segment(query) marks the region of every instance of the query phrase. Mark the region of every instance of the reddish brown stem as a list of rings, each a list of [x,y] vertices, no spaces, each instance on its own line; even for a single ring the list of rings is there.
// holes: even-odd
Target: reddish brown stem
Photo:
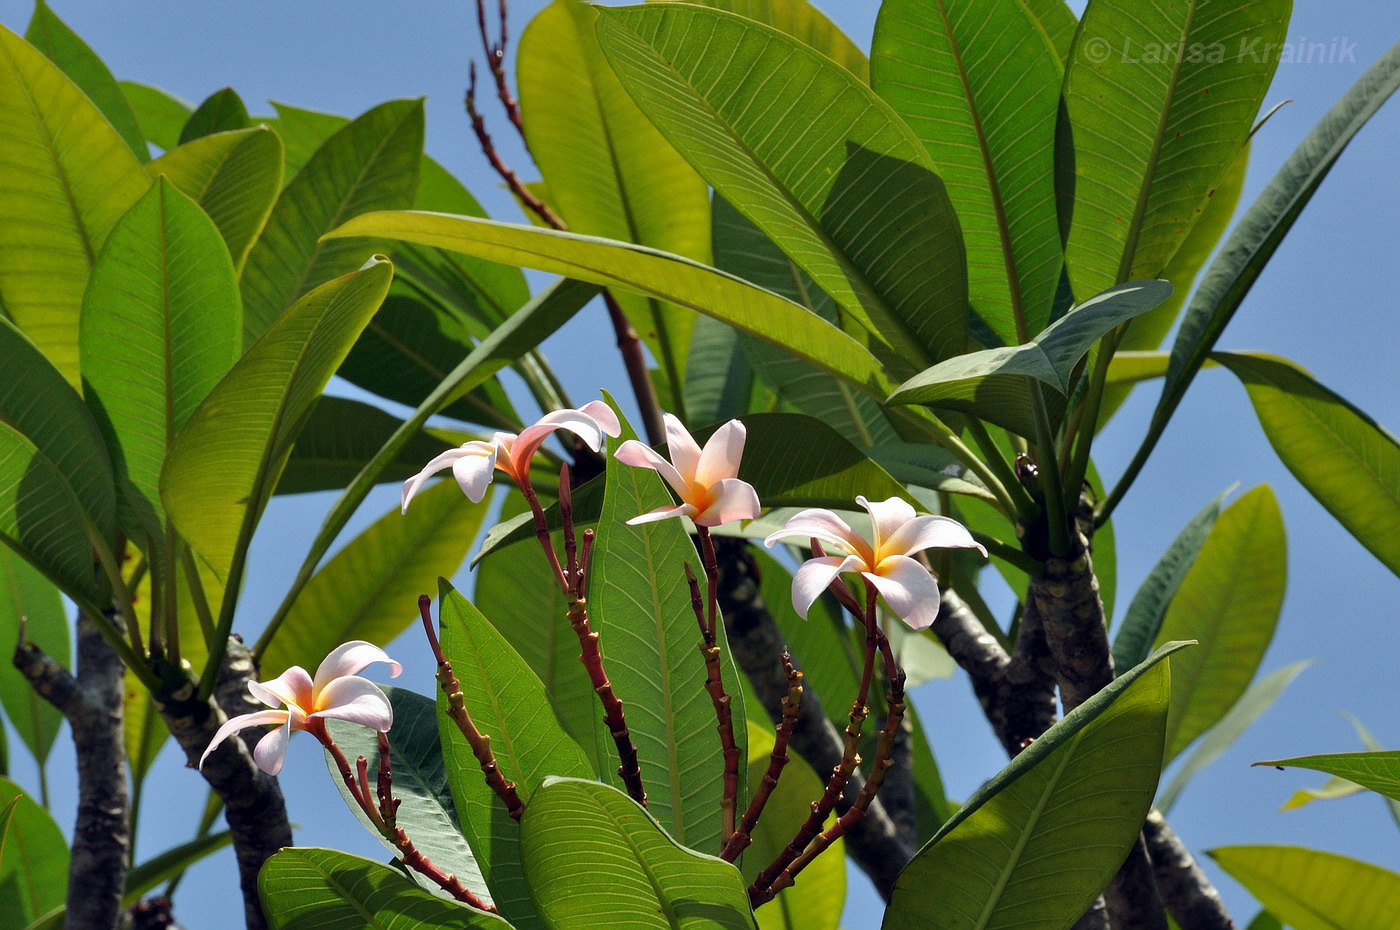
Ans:
[[[465,706],[465,697],[438,640],[431,617],[431,598],[425,594],[419,597],[420,614],[429,643],[438,665],[437,679],[448,700],[447,714],[467,740],[488,784],[500,799],[513,819],[519,820],[525,808],[513,784],[502,775],[491,748],[491,739],[478,730]]]
[[[732,712],[732,699],[724,690],[721,671],[721,651],[715,640],[714,631],[706,626],[705,613],[697,580],[688,562],[684,567],[691,594],[691,603],[704,640],[698,645],[707,667],[705,689],[710,696],[716,713],[717,727],[724,761],[723,792],[721,803],[722,824],[721,849],[728,843],[735,831],[739,777],[740,750],[734,739]]]
[[[469,68],[469,84],[465,99],[465,106],[474,133],[481,149],[493,168],[523,205],[533,212],[547,225],[557,230],[563,230],[567,228],[562,219],[542,201],[527,189],[513,170],[502,159],[486,126],[484,119],[475,104],[476,80],[474,62]]]
[[[492,42],[488,33],[484,0],[477,0],[476,5],[478,29],[487,63],[493,77],[498,96],[509,119],[524,140],[523,126],[517,102],[510,92],[504,68],[507,40],[508,6],[506,0],[500,0],[498,11],[498,37],[496,42]]]
[[[781,699],[782,717],[777,727],[768,767],[735,831],[720,853],[720,858],[733,862],[752,841],[751,834],[776,786],[783,770],[790,758],[786,753],[800,709],[803,692],[803,673],[793,665],[791,654],[784,651],[782,662],[789,681],[788,694]]]
[[[577,556],[577,549],[573,516],[572,490],[568,463],[563,463],[560,470],[558,504],[562,521],[565,557],[566,588],[576,594],[581,594],[581,574]]]
[[[531,511],[535,533],[558,583],[565,594],[570,594],[574,587],[571,578],[561,566],[554,548],[548,523],[542,506],[531,484],[527,480],[517,483]]]
[[[405,865],[424,875],[457,900],[479,910],[496,914],[497,909],[479,897],[453,875],[444,871],[419,851],[405,832],[382,814],[381,809],[385,807],[396,811],[397,803],[388,793],[389,776],[384,774],[388,765],[389,750],[386,738],[380,734],[380,788],[382,792],[379,808],[372,800],[367,781],[367,760],[362,756],[357,758],[357,771],[353,771],[343,752],[330,736],[322,721],[317,720],[307,728],[322,744],[331,756],[350,793],[370,821],[385,839],[396,849]]]
[[[697,526],[697,535],[701,543],[702,559],[707,581],[707,612],[705,629],[708,643],[715,641],[717,620],[717,598],[719,575],[716,551],[712,536],[706,526]]]
[[[604,721],[615,742],[620,762],[618,773],[632,798],[645,807],[648,799],[642,781],[636,747],[631,738],[625,719],[623,704],[616,694],[603,666],[603,660],[598,645],[598,635],[590,629],[586,598],[576,596],[568,607],[568,618],[578,638],[581,649],[580,660],[586,669],[604,712]]]

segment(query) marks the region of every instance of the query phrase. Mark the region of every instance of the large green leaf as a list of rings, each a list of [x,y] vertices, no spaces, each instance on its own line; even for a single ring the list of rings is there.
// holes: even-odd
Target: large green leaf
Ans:
[[[552,930],[591,930],[598,926],[602,914],[610,926],[681,930],[757,928],[739,871],[731,864],[681,846],[658,826],[657,822],[624,793],[596,782],[562,778],[548,780],[537,792],[521,823],[522,851],[534,899]]]
[[[1249,491],[1221,514],[1172,600],[1156,639],[1157,644],[1188,638],[1198,640],[1202,645],[1173,663],[1172,702],[1168,731],[1167,760],[1174,757],[1204,731],[1215,725],[1243,694],[1255,674],[1277,624],[1285,589],[1286,544],[1284,527],[1275,497],[1266,484]]]
[[[265,674],[277,674],[293,665],[312,668],[339,643],[362,639],[384,647],[418,619],[415,600],[422,593],[432,590],[439,575],[452,573],[461,564],[485,517],[485,509],[469,502],[454,482],[443,481],[421,492],[419,504],[402,514],[397,506],[356,537],[321,568],[301,592],[281,628],[262,653],[261,666]]]
[[[855,340],[802,307],[734,277],[682,258],[635,245],[468,217],[406,212],[386,212],[357,217],[331,233],[331,238],[369,236],[401,239],[529,267],[609,287],[617,287],[662,298],[714,317],[771,342],[876,395],[889,382],[881,363]]]
[[[118,81],[119,86],[136,117],[145,139],[164,151],[172,150],[179,145],[179,134],[193,110],[190,104],[160,89],[130,81]]]
[[[210,95],[196,107],[181,130],[179,141],[182,145],[211,134],[239,131],[248,128],[251,122],[247,109],[240,96],[230,87],[224,87]]]
[[[734,14],[674,3],[604,9],[598,27],[599,42],[623,85],[650,120],[715,189],[753,221],[843,307],[868,344],[892,346],[895,365],[920,367],[966,350],[967,282],[961,235],[952,205],[922,146],[900,119],[856,77],[804,43]]]
[[[1120,669],[1131,668],[1146,658],[1156,640],[1168,607],[1216,522],[1227,491],[1218,496],[1192,518],[1173,541],[1135,593],[1114,639],[1112,653],[1114,667]]]
[[[589,777],[593,770],[586,756],[560,726],[551,707],[551,699],[538,678],[489,621],[445,581],[440,581],[440,615],[442,647],[460,683],[467,711],[480,732],[489,737],[502,777],[515,784],[521,799],[528,805],[547,775]],[[464,736],[444,712],[447,697],[438,692],[439,726],[447,775],[460,821],[496,903],[506,917],[523,928],[544,927],[531,901],[520,854],[521,831],[484,780],[480,766]]]
[[[1166,385],[1155,409],[1149,429],[1130,466],[1129,479],[1149,457],[1185,393],[1219,337],[1274,252],[1348,143],[1400,84],[1400,43],[1381,56],[1328,112],[1290,156],[1234,228],[1206,272],[1183,317],[1172,350],[1172,358]],[[1105,505],[1110,510],[1126,491],[1129,484],[1121,483]]]
[[[1055,135],[1061,73],[1059,57],[1031,13],[1021,3],[988,3],[977,0],[890,0],[881,5],[872,46],[871,85],[921,139],[946,186],[962,227],[967,254],[969,300],[980,317],[1006,345],[1023,343],[1049,323],[1063,263],[1055,196]]]
[[[1304,788],[1296,790],[1279,810],[1281,811],[1292,810],[1306,805],[1314,801],[1327,800],[1350,796],[1365,790],[1360,784],[1337,775],[1333,775],[1319,788]],[[1357,717],[1343,711],[1342,715],[1351,723],[1366,750],[1372,753],[1384,752],[1381,745]],[[1386,797],[1386,805],[1395,821],[1400,825],[1400,800]]]
[[[300,431],[276,488],[277,495],[344,489],[403,425],[398,417],[363,402],[324,394],[316,403],[305,425]],[[450,431],[419,429],[411,434],[406,445],[399,449],[377,478],[377,482],[400,482],[419,472],[425,463],[443,451],[444,446],[456,446],[472,439],[484,439],[490,437]]]
[[[699,0],[699,5],[727,11],[774,28],[820,52],[850,72],[862,83],[868,82],[869,63],[864,52],[824,14],[807,0]],[[669,0],[652,0],[652,2],[669,2]]]
[[[35,644],[47,655],[65,667],[69,665],[70,647],[67,620],[59,593],[39,572],[4,546],[0,546],[0,643],[19,643],[21,617],[24,621],[25,641]],[[45,763],[50,749],[63,722],[62,714],[38,694],[11,662],[0,663],[0,704],[14,729],[41,767]]]
[[[900,873],[883,925],[888,930],[934,926],[942,928],[1032,928],[1054,930],[1071,925],[1101,891],[1140,832],[1160,772],[1171,676],[1163,657],[1185,644],[1163,649],[1082,704],[1036,740],[976,793]]]
[[[140,160],[145,161],[150,158],[145,136],[129,103],[110,71],[94,51],[55,14],[44,0],[38,0],[24,38],[61,68],[98,108]]]
[[[235,273],[217,229],[197,204],[162,178],[117,222],[97,260],[84,300],[80,345],[85,391],[115,459],[119,498],[127,531],[149,553],[164,549],[163,511],[159,495],[159,481],[166,454],[177,433],[241,354],[241,314]]]
[[[282,147],[276,133],[264,127],[205,135],[182,145],[150,163],[146,169],[154,177],[164,174],[183,192],[198,201],[218,228],[234,261],[235,269],[240,269],[269,215],[282,183]]]
[[[17,801],[9,812],[8,824],[0,817],[0,912],[18,928],[64,903],[68,882],[69,852],[62,833],[52,817],[17,784],[0,776],[0,810]]]
[[[724,768],[713,705],[705,687],[706,667],[698,647],[701,641],[684,571],[687,562],[700,578],[704,573],[690,537],[677,519],[631,525],[625,521],[673,501],[656,471],[624,465],[610,454],[607,460],[606,489],[589,574],[589,610],[593,631],[599,635],[609,678],[623,702],[648,797],[648,809],[675,841],[702,851],[719,851]],[[734,664],[726,659],[722,667],[728,693],[733,697],[733,731],[742,755],[746,731]],[[624,425],[622,438],[609,440],[609,454],[634,434]],[[717,630],[720,647],[725,646],[722,628]]]
[[[551,192],[551,204],[574,232],[634,242],[704,262],[710,259],[709,195],[706,183],[662,137],[622,89],[599,48],[594,31],[596,8],[575,0],[557,0],[535,16],[521,38],[517,61],[518,84],[522,109],[530,114],[524,130],[531,154]],[[680,397],[693,314],[655,299],[625,293],[617,296],[623,310],[657,361],[662,378],[674,397]]]
[[[1075,198],[1065,256],[1075,294],[1095,293],[1123,281],[1160,275],[1248,136],[1278,61],[1275,54],[1248,54],[1246,49],[1280,45],[1286,33],[1292,0],[1266,0],[1248,5],[1219,0],[1135,0],[1103,0],[1086,9],[1067,63],[1064,90],[1074,148]],[[1189,49],[1205,50],[1198,55],[1180,53]]]
[[[897,480],[853,444],[852,437],[845,436],[822,421],[804,414],[782,413],[758,413],[743,417],[747,432],[742,475],[754,486],[765,506],[818,506],[851,509],[857,495],[880,499],[904,494],[904,489]]]
[[[1025,6],[1046,32],[1062,63],[1068,59],[1074,34],[1078,26],[1078,19],[1075,13],[1064,0],[1023,0]]]
[[[1265,358],[1231,353],[1213,353],[1213,357],[1243,381],[1265,433],[1278,456],[1305,488],[1360,542],[1394,573],[1400,574],[1400,536],[1394,529],[1400,522],[1400,443],[1366,414],[1291,365]]]
[[[170,447],[160,482],[161,501],[183,537],[221,580],[227,582],[220,618],[231,620],[247,545],[300,429],[328,380],[377,308],[389,286],[393,268],[378,257],[364,269],[329,282],[312,291],[273,323],[199,406]]]
[[[378,246],[361,242],[321,241],[322,235],[357,215],[372,210],[404,208],[412,206],[423,146],[423,106],[421,100],[398,100],[380,104],[334,134],[320,147],[282,192],[242,271],[241,282],[245,312],[245,342],[253,342],[284,309],[317,284],[356,269]]]
[[[7,157],[0,197],[0,301],[9,317],[34,341],[71,384],[78,384],[78,321],[89,270],[109,229],[150,185],[138,159],[92,102],[57,66],[9,30],[0,27],[0,137],[7,139]]]
[[[1294,930],[1390,930],[1400,909],[1400,875],[1367,863],[1326,852],[1295,847],[1273,846],[1239,846],[1214,849],[1208,853],[1218,865],[1248,889],[1271,913]]]
[[[393,794],[398,802],[397,825],[411,838],[417,850],[445,872],[456,876],[465,886],[489,902],[483,877],[462,831],[448,782],[438,730],[437,707],[433,699],[401,688],[384,687],[393,709],[393,726],[389,734]],[[348,721],[328,720],[327,727],[348,759],[365,756],[371,773],[377,773],[380,760],[377,731]],[[381,837],[350,793],[328,752],[325,761],[330,775],[353,814],[395,854],[399,851]],[[409,876],[433,893],[444,894],[437,885],[410,871]]]
[[[969,413],[1028,437],[1036,435],[1030,393],[1044,384],[1067,398],[1074,369],[1098,340],[1116,326],[1152,309],[1172,294],[1172,286],[1164,281],[1142,281],[1113,287],[1081,303],[1025,344],[988,349],[955,357],[930,368],[903,383],[890,395],[888,403],[917,403]]]
[[[272,930],[314,930],[331,927],[353,927],[368,930],[509,930],[511,925],[500,917],[439,898],[424,890],[390,866],[329,849],[287,847],[272,855],[260,872],[257,888]]]
[[[1251,684],[1239,701],[1223,716],[1217,724],[1207,731],[1169,783],[1159,792],[1156,805],[1165,814],[1169,814],[1177,798],[1194,776],[1226,751],[1264,712],[1268,710],[1297,675],[1311,664],[1312,660],[1304,660],[1277,670]]]
[[[1354,753],[1324,754],[1264,761],[1253,764],[1305,768],[1328,773],[1355,783],[1395,801],[1400,801],[1400,751],[1375,751]]]

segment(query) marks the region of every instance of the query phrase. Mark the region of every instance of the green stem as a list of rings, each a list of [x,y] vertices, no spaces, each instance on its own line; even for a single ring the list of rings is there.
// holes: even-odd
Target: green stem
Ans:
[[[1076,506],[1087,474],[1093,440],[1096,433],[1108,371],[1126,329],[1126,323],[1113,331],[1101,342],[1092,370],[1086,393],[1080,405],[1077,421],[1065,438],[1067,450],[1073,443],[1073,453],[1065,478],[1064,500],[1066,509],[1071,510]]]
[[[1035,503],[1017,479],[1011,466],[1004,458],[1001,451],[980,419],[969,416],[967,420],[967,430],[986,457],[987,466],[997,474],[999,486],[1007,499],[1005,514],[1011,522],[1027,522],[1032,519],[1037,509]]]
[[[1039,468],[1047,521],[1049,550],[1053,555],[1062,556],[1068,551],[1069,543],[1067,516],[1064,500],[1064,491],[1060,473],[1055,443],[1041,389],[1039,384],[1032,384],[1030,392],[1032,411],[1035,422],[1037,438],[1036,463]]]

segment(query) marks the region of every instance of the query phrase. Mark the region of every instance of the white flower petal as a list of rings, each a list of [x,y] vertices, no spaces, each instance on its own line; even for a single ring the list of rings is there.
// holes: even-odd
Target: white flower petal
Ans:
[[[957,521],[941,515],[924,515],[916,517],[897,529],[893,535],[885,539],[884,553],[909,555],[927,548],[977,548],[986,558],[986,550],[975,541],[967,528]]]
[[[792,604],[799,616],[806,619],[810,607],[842,572],[858,570],[858,560],[853,557],[824,556],[807,560],[800,566],[793,579],[792,586]]]
[[[937,585],[929,572],[918,562],[901,554],[885,558],[878,567],[878,572],[862,572],[863,576],[873,584],[896,615],[914,630],[924,630],[936,619],[939,607],[939,593]]]
[[[863,539],[843,520],[830,510],[815,508],[802,511],[792,516],[783,528],[771,534],[763,540],[766,546],[771,548],[778,540],[790,537],[814,537],[821,541],[838,546],[850,553],[865,557],[870,555],[869,544]]]
[[[290,738],[291,724],[290,719],[287,725],[267,733],[254,747],[253,755],[257,766],[270,775],[278,775],[283,765],[287,746]]]
[[[699,461],[701,457],[701,449],[679,419],[667,412],[663,417],[670,460],[684,480],[683,485],[687,490],[677,489],[678,493],[684,498],[688,496],[688,485],[695,481]]]
[[[473,443],[468,442],[461,447],[443,452],[434,458],[418,473],[405,481],[401,493],[401,512],[406,512],[412,499],[429,477],[450,466],[463,455],[468,454],[464,450]]]
[[[365,679],[355,676],[336,678],[318,695],[318,707],[311,717],[343,719],[384,732],[389,731],[393,721],[392,708],[387,697],[379,687]]]
[[[600,400],[596,400],[588,403],[579,408],[580,412],[590,416],[607,436],[618,437],[622,431],[616,414],[606,402]]]
[[[496,465],[499,449],[497,444],[475,441],[467,445],[476,445],[481,447],[458,458],[452,465],[453,476],[464,494],[474,503],[481,502],[492,479]]]
[[[737,478],[727,478],[721,480],[711,487],[710,496],[712,503],[701,512],[692,516],[696,525],[715,526],[741,519],[753,519],[758,516],[760,509],[759,501],[755,490],[749,483]]]
[[[290,716],[286,710],[266,710],[238,716],[230,719],[220,726],[199,760],[198,767],[202,767],[205,761],[221,743],[235,733],[247,727],[270,724],[268,723],[286,724]]]
[[[716,430],[710,437],[700,455],[694,474],[694,482],[708,488],[725,479],[732,479],[737,476],[746,440],[746,429],[743,423],[736,419],[731,419]]]
[[[391,677],[398,677],[402,670],[402,665],[394,660],[381,648],[363,640],[358,640],[345,643],[337,647],[319,664],[314,682],[314,691],[319,697],[323,689],[336,678],[355,675],[371,664],[378,662],[389,664],[391,668]],[[316,708],[307,708],[308,712]]]
[[[614,459],[630,466],[654,469],[662,476],[683,501],[689,493],[689,487],[685,479],[671,462],[638,440],[629,440],[622,443],[613,455]]]
[[[630,519],[626,521],[628,525],[636,525],[653,522],[657,522],[674,517],[687,516],[695,517],[696,509],[688,503],[675,506],[667,506],[659,507]]]
[[[914,508],[906,501],[897,497],[892,497],[880,502],[872,502],[859,495],[856,501],[871,514],[873,528],[873,546],[878,558],[887,551],[887,541],[893,537],[903,525],[914,519],[916,515]]]
[[[295,706],[303,702],[310,702],[314,690],[311,677],[301,666],[292,666],[276,677],[265,682],[249,681],[248,688],[254,697],[271,707],[277,707],[282,705]]]

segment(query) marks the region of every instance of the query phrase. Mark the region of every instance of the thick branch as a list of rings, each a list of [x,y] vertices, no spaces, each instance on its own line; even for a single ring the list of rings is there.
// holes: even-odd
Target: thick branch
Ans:
[[[277,780],[258,769],[246,744],[240,739],[228,739],[203,763],[201,774],[223,801],[238,863],[245,910],[245,919],[249,930],[261,930],[267,926],[257,894],[257,873],[266,859],[283,847],[291,845],[292,837],[282,794]],[[214,699],[198,701],[191,682],[171,695],[157,695],[156,703],[169,729],[185,753],[190,767],[195,767],[218,727],[228,718]],[[237,638],[231,638],[220,677],[219,693],[230,696],[245,688],[254,671],[250,654]]]
[[[717,547],[720,570],[719,603],[724,616],[730,646],[740,667],[749,678],[771,719],[776,723],[782,716],[782,698],[788,694],[789,682],[781,660],[786,646],[760,595],[756,569],[746,552],[746,542],[719,538]],[[901,837],[880,799],[876,798],[863,818],[844,836],[851,858],[866,872],[882,896],[888,901],[898,874],[916,849]],[[842,762],[843,742],[838,729],[828,720],[814,691],[806,690],[790,744],[817,772],[830,772]],[[858,771],[849,780],[845,797],[835,807],[841,814],[848,810],[865,782]]]
[[[1140,833],[1119,871],[1104,891],[1103,896],[1115,930],[1167,930],[1167,923],[1162,901],[1154,874],[1153,865],[1142,835]]]
[[[1182,842],[1171,829],[1160,812],[1153,810],[1148,814],[1143,833],[1151,858],[1158,888],[1167,910],[1182,930],[1235,930],[1235,924],[1226,911],[1220,896]]]

